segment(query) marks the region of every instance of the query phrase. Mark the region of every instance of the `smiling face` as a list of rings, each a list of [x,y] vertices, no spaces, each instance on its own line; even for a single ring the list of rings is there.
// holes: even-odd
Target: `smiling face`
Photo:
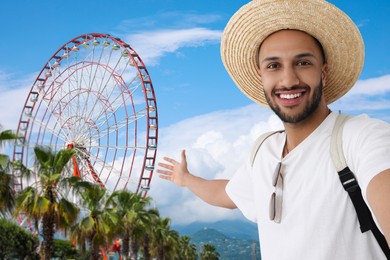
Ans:
[[[306,119],[318,110],[319,107],[326,108],[326,103],[323,96],[322,89],[326,79],[326,64],[324,64],[323,52],[318,42],[311,36],[303,32],[295,30],[281,30],[267,37],[263,42],[260,48],[259,57],[259,64],[265,96],[270,107],[280,118],[284,123],[297,123]]]

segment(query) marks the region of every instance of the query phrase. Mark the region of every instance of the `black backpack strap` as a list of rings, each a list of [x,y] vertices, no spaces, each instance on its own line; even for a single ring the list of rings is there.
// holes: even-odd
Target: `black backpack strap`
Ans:
[[[373,218],[370,210],[364,200],[362,194],[361,190],[353,174],[347,166],[342,171],[338,172],[340,180],[344,188],[348,193],[352,201],[356,211],[360,225],[361,232],[363,233],[369,230],[371,230],[376,239],[387,258],[390,259],[390,249],[387,242],[385,237],[380,231],[377,226]]]
[[[380,246],[386,257],[390,260],[390,249],[387,242],[385,237],[380,231],[377,226],[373,218],[370,210],[364,200],[362,194],[361,190],[357,181],[354,175],[347,165],[345,159],[342,147],[342,129],[345,122],[348,118],[348,116],[340,114],[337,119],[333,130],[331,142],[331,156],[334,163],[338,172],[341,183],[346,191],[347,191],[356,211],[362,234],[370,229],[378,242]]]

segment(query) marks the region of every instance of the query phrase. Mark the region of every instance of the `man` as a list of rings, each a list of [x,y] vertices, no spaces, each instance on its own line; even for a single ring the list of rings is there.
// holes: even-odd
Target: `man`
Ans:
[[[252,165],[250,161],[229,180],[206,180],[191,174],[187,168],[186,154],[183,150],[180,162],[168,157],[164,158],[167,163],[158,163],[161,168],[157,170],[161,178],[169,180],[178,185],[186,187],[203,200],[212,205],[233,209],[238,207],[248,219],[258,223],[262,259],[288,259],[362,259],[387,259],[371,232],[361,233],[353,204],[341,184],[330,155],[330,141],[337,114],[329,110],[328,105],[342,96],[354,85],[362,70],[364,55],[364,45],[358,29],[347,15],[331,4],[321,0],[254,0],[241,8],[230,20],[223,33],[221,45],[221,54],[225,67],[236,84],[249,98],[262,105],[270,107],[283,121],[285,131],[271,136],[264,141],[257,153]],[[363,115],[348,120],[343,129],[343,149],[347,163],[359,182],[363,195],[387,241],[390,245],[390,125]]]

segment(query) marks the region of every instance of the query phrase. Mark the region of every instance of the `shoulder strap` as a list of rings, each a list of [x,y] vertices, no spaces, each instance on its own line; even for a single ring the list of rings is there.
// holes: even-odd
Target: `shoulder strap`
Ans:
[[[378,228],[367,205],[364,200],[358,183],[354,175],[347,165],[344,154],[342,144],[343,129],[344,123],[352,116],[341,114],[339,114],[336,120],[331,137],[331,146],[330,151],[332,160],[339,175],[340,181],[344,188],[348,193],[352,201],[355,208],[362,233],[371,230],[388,260],[390,258],[390,249],[385,238]]]
[[[331,138],[330,154],[335,167],[337,171],[338,172],[344,169],[347,165],[344,155],[342,144],[343,127],[345,123],[348,119],[352,117],[352,116],[344,114],[338,114],[332,133]]]
[[[257,138],[251,152],[250,159],[251,166],[253,166],[254,160],[258,151],[263,143],[266,139],[274,134],[279,133],[281,133],[285,131],[283,130],[279,130],[277,131],[272,131],[264,133]]]

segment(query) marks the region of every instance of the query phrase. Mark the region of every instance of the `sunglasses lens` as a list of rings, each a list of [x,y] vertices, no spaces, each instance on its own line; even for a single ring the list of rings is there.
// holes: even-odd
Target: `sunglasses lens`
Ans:
[[[270,220],[274,220],[275,218],[276,211],[275,209],[276,197],[276,193],[272,193],[269,204],[269,214]]]

